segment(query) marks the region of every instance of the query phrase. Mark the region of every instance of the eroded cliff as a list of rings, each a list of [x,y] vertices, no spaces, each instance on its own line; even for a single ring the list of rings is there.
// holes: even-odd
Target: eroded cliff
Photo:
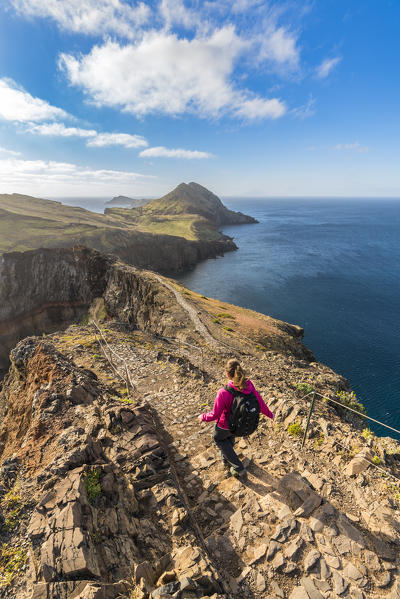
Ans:
[[[104,255],[84,247],[41,249],[22,253],[16,252],[0,256],[0,369],[7,369],[9,350],[26,335],[48,333],[80,320],[86,313],[95,298],[104,298],[106,313],[111,317],[117,317],[132,326],[167,335],[176,335],[181,328],[184,336],[190,335],[185,329],[185,322],[175,313],[179,307],[173,294],[156,275],[119,262],[117,258]],[[295,338],[292,344],[295,352],[303,353],[307,351],[298,339],[302,336],[298,328],[269,319],[278,328],[289,328]],[[287,341],[288,337],[280,336]]]

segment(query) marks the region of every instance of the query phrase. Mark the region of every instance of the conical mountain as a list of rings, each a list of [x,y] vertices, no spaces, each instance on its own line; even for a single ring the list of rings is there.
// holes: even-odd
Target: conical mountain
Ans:
[[[237,212],[228,209],[216,195],[204,187],[194,182],[188,184],[184,183],[179,184],[175,189],[159,199],[153,200],[146,205],[143,209],[143,214],[167,214],[171,215],[194,214],[202,216],[210,221],[217,226],[228,224],[238,224],[253,223],[258,222],[253,217]]]

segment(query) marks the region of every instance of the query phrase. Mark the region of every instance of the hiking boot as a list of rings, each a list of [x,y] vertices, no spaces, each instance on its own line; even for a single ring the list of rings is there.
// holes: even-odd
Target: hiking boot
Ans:
[[[238,470],[232,467],[230,469],[230,474],[236,478],[243,478],[246,476],[246,472],[245,468]]]

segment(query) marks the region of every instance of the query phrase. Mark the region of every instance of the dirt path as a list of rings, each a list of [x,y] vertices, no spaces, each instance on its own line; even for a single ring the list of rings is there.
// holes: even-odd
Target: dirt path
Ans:
[[[159,282],[173,293],[179,305],[186,311],[193,323],[195,328],[200,334],[209,346],[220,353],[227,354],[228,346],[218,341],[211,335],[206,327],[199,317],[197,311],[183,298],[182,294],[156,274],[154,274],[155,277]]]

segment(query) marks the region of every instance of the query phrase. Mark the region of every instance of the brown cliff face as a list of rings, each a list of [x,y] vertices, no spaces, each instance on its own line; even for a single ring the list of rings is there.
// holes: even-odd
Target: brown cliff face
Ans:
[[[118,318],[131,326],[163,334],[171,334],[188,322],[184,312],[153,274],[119,262],[114,258],[84,247],[55,249],[42,249],[21,253],[4,254],[0,259],[0,369],[5,370],[9,363],[9,351],[21,339],[29,335],[40,335],[64,328],[73,322],[80,322],[95,298],[103,298],[105,310],[109,317]]]
[[[103,294],[107,279],[106,275],[112,261],[98,253],[84,248],[71,249],[37,250],[22,253],[16,252],[0,256],[0,369],[7,367],[9,351],[18,340],[28,335],[37,334],[53,331],[80,318],[84,314],[95,297],[99,297]]]

